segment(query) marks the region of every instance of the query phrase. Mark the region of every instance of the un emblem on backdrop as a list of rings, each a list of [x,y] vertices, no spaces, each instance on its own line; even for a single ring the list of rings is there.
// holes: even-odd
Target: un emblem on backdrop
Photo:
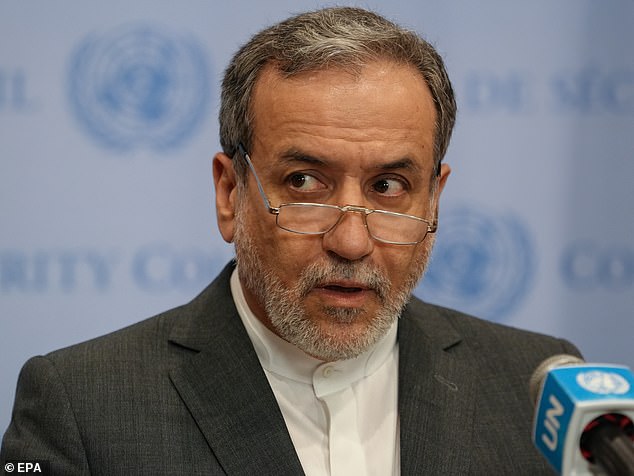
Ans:
[[[521,301],[528,291],[535,271],[534,252],[529,232],[517,217],[491,214],[469,207],[461,207],[442,214],[437,239],[428,272],[419,289],[419,294],[426,300],[456,308],[481,317],[500,320],[507,316]]]
[[[68,80],[68,90],[73,112],[89,135],[106,147],[122,150],[128,150],[138,147],[147,147],[157,150],[174,148],[183,144],[192,134],[205,116],[210,99],[209,80],[209,69],[204,49],[189,37],[179,36],[153,27],[139,26],[119,29],[100,35],[91,35],[81,43],[72,56]]]

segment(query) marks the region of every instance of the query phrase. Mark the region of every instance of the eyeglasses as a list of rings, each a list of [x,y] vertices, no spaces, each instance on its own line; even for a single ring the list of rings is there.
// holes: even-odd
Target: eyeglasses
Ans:
[[[323,235],[334,229],[348,212],[361,214],[367,231],[372,238],[383,243],[397,245],[414,245],[423,241],[428,233],[434,233],[437,229],[437,218],[430,221],[416,216],[382,210],[376,210],[354,205],[340,206],[316,203],[285,203],[275,207],[271,206],[248,153],[243,144],[238,143],[238,152],[243,156],[254,176],[265,206],[271,214],[275,215],[277,226],[287,231],[299,234],[310,235]]]

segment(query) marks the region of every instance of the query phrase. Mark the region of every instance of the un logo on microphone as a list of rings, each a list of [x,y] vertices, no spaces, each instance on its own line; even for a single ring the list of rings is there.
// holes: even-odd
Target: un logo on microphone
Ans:
[[[90,36],[82,42],[72,56],[68,80],[68,92],[73,112],[86,132],[103,146],[123,151],[139,148],[149,148],[157,151],[179,147],[191,136],[206,114],[210,98],[209,69],[204,49],[190,37],[177,35],[149,26],[134,26],[120,29],[104,34]]]
[[[507,316],[519,304],[531,285],[535,270],[534,250],[529,231],[518,218],[512,215],[501,215],[486,213],[471,207],[461,207],[441,214],[437,240],[427,274],[419,289],[419,294],[426,300],[458,309],[482,317],[500,320]]]

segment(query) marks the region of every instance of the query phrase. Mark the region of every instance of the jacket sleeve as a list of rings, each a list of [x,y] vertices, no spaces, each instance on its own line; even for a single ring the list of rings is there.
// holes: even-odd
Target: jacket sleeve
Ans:
[[[44,357],[34,357],[25,364],[19,376],[11,422],[4,436],[0,453],[0,460],[3,468],[6,462],[47,461],[52,475],[83,475],[90,474],[86,455],[79,430],[73,413],[73,409],[65,387],[53,362]]]

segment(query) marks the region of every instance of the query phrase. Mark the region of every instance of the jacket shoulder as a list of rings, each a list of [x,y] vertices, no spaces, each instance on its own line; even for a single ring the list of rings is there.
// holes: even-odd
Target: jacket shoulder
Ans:
[[[408,306],[411,318],[419,327],[432,329],[449,327],[456,335],[460,342],[475,351],[475,355],[480,355],[489,359],[502,354],[506,356],[514,355],[533,364],[535,359],[544,358],[557,353],[566,353],[580,356],[579,350],[566,339],[490,321],[449,308],[424,302],[414,297]]]
[[[125,356],[132,358],[138,356],[146,361],[153,355],[162,354],[171,351],[175,351],[174,347],[186,347],[197,350],[207,342],[214,333],[220,332],[233,325],[230,318],[235,309],[229,286],[229,278],[234,266],[231,262],[210,285],[190,302],[166,311],[110,333],[67,347],[49,353],[45,357],[58,364],[65,361],[72,362],[79,358],[85,359],[92,356],[101,361],[111,358],[120,360]],[[173,347],[173,343],[180,344]]]

